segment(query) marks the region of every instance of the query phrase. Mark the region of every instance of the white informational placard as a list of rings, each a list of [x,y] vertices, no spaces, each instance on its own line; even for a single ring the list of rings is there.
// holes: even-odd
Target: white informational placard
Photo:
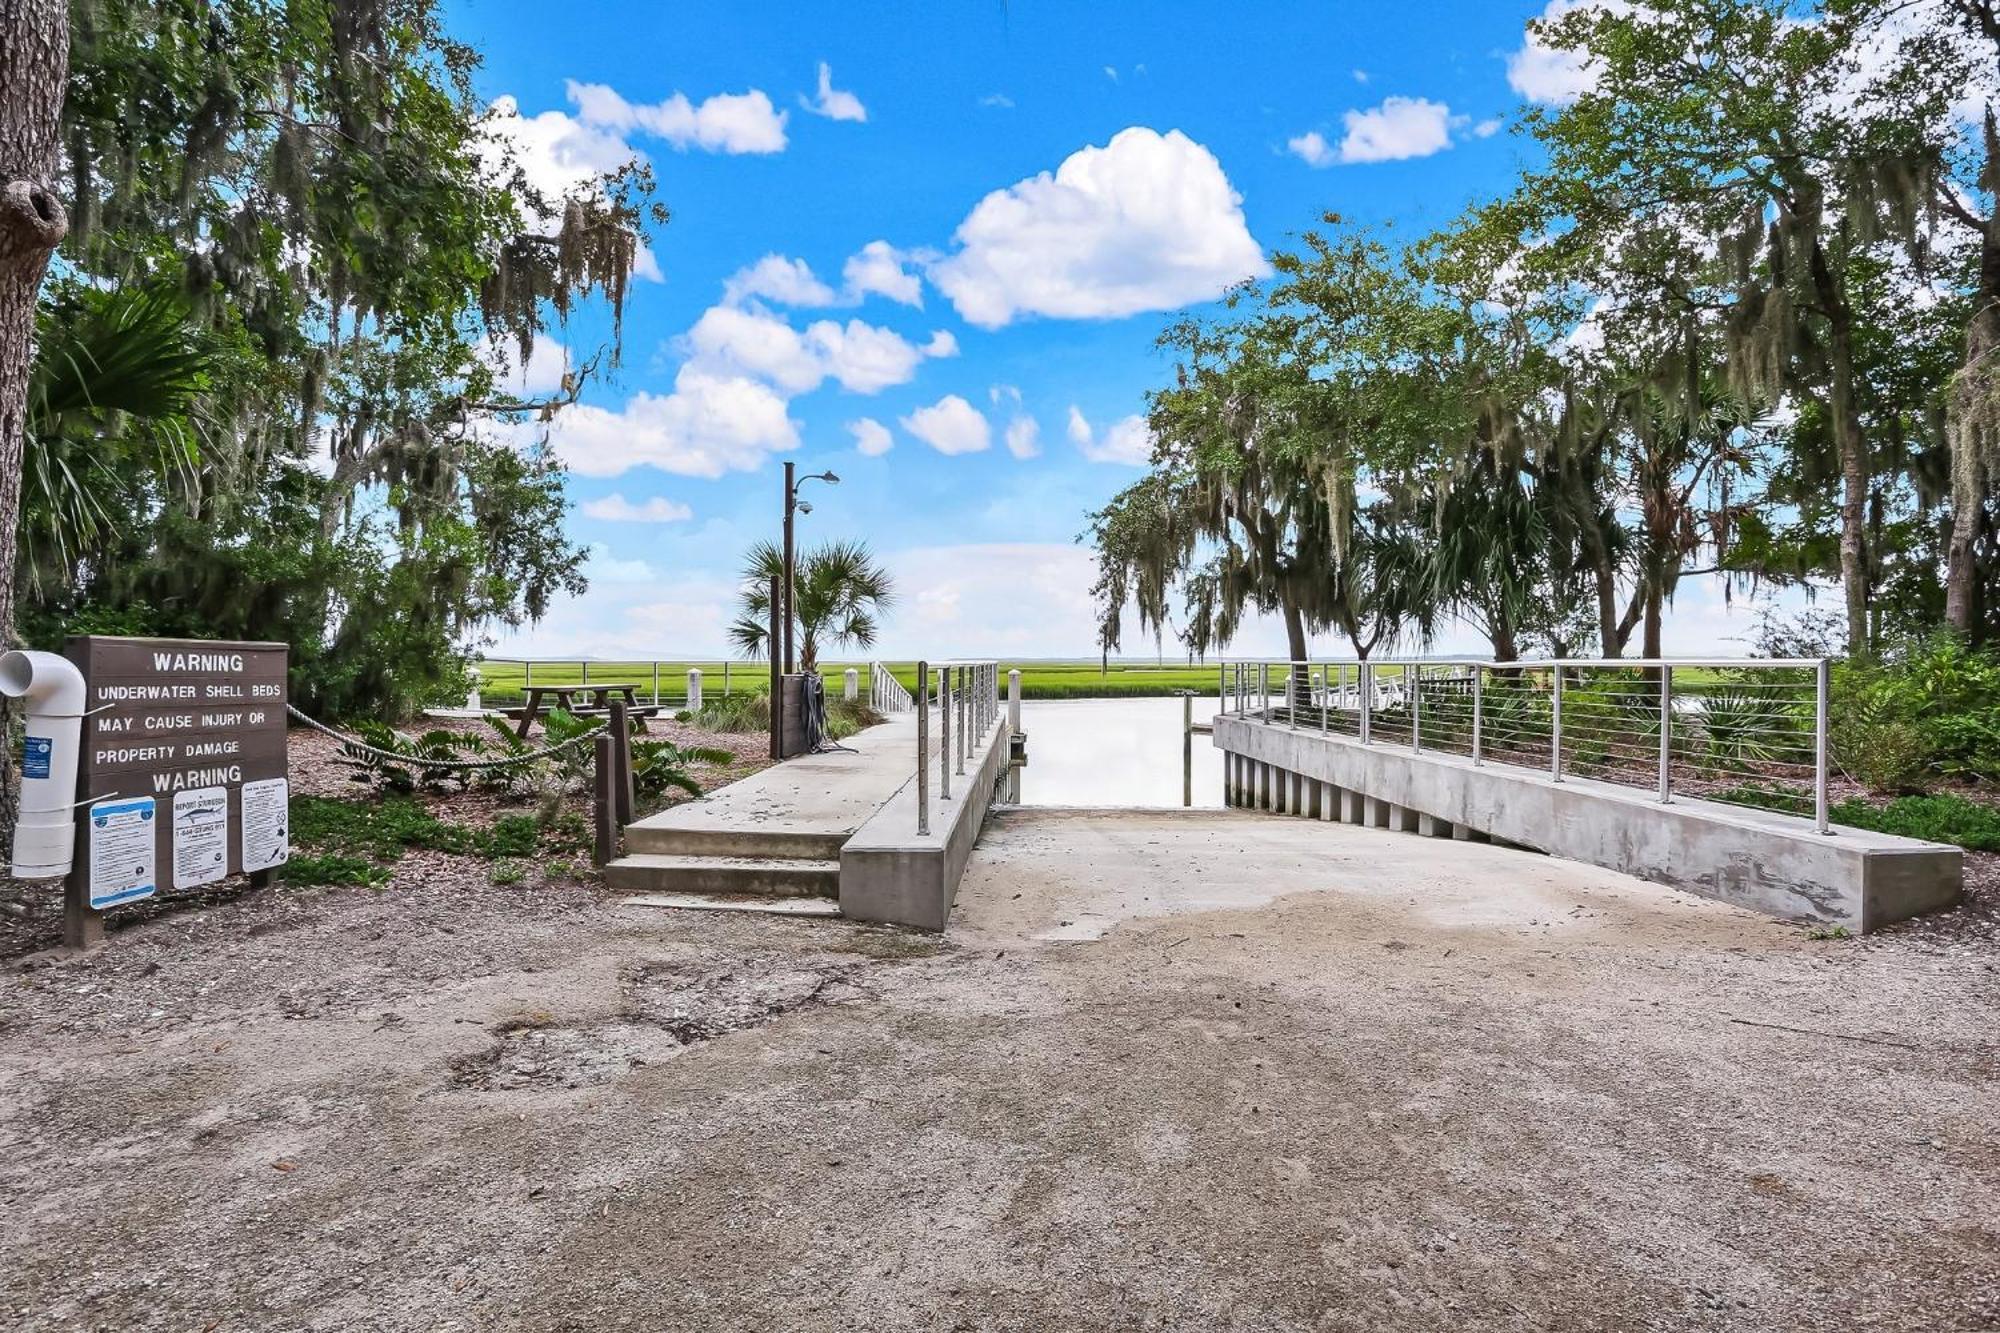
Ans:
[[[153,896],[157,890],[155,847],[155,800],[150,797],[106,799],[90,806],[89,865],[89,906],[99,910]]]
[[[181,791],[174,795],[172,838],[173,881],[175,888],[188,888],[222,880],[228,872],[228,792],[226,787],[214,786]]]
[[[244,783],[241,789],[241,866],[246,873],[271,868],[286,862],[289,854],[288,831],[288,780],[283,777]]]

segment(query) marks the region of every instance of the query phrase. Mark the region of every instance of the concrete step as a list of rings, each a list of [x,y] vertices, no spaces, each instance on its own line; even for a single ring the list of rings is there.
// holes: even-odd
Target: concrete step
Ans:
[[[672,855],[646,852],[627,855],[604,866],[605,881],[614,888],[653,892],[838,898],[839,862],[770,857]]]
[[[750,825],[737,828],[694,828],[650,825],[642,821],[624,828],[624,847],[631,853],[690,857],[784,859],[837,861],[849,833],[769,830]]]
[[[730,894],[688,893],[642,893],[621,899],[621,905],[683,910],[760,913],[798,917],[837,918],[841,915],[838,903],[827,898],[791,896],[776,897]]]

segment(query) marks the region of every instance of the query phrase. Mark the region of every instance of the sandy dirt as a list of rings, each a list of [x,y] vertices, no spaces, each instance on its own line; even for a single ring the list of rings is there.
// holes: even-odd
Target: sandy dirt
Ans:
[[[93,957],[0,976],[0,1327],[41,1330],[1451,1330],[1959,1330],[2000,1328],[2000,957],[1915,935],[1840,942],[1608,872],[1495,848],[1252,815],[1076,815],[1004,814],[975,854],[947,940],[826,922],[622,909],[585,889],[266,892],[126,930]]]

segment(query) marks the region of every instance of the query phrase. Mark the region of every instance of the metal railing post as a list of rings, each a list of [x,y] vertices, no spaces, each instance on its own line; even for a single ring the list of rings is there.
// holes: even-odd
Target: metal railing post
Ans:
[[[1405,681],[1406,691],[1410,693],[1412,729],[1412,745],[1413,753],[1421,753],[1421,704],[1422,672],[1421,664],[1412,663],[1405,666]]]
[[[938,669],[939,710],[940,714],[940,744],[938,753],[941,800],[950,800],[952,708],[950,692],[951,686],[951,670],[947,665]]]
[[[1552,669],[1552,742],[1551,767],[1552,780],[1559,783],[1562,779],[1561,756],[1561,737],[1563,677],[1561,665],[1555,665]]]
[[[1471,760],[1474,766],[1480,766],[1482,761],[1483,695],[1483,667],[1476,663],[1472,665],[1473,679],[1473,719],[1471,743]]]
[[[1815,696],[1815,819],[1818,832],[1824,835],[1832,832],[1829,821],[1828,788],[1830,763],[1829,736],[1830,686],[1830,665],[1828,659],[1820,658],[1816,666]]]
[[[1007,705],[1009,761],[1008,778],[1009,801],[1019,805],[1021,796],[1021,771],[1019,766],[1013,762],[1013,738],[1021,735],[1021,672],[1017,669],[1010,669],[1008,676],[1008,694]]]
[[[929,705],[927,684],[929,671],[928,661],[919,661],[917,665],[919,688],[916,701],[917,711],[917,763],[916,781],[918,816],[918,835],[927,836],[930,830],[928,764]]]
[[[1343,672],[1344,668],[1334,665],[1324,671],[1322,682],[1322,695],[1320,701],[1321,731],[1324,736],[1329,730],[1329,721],[1335,696],[1332,687],[1332,673]]]
[[[1374,688],[1373,671],[1373,664],[1363,661],[1358,668],[1358,677],[1360,692],[1359,740],[1364,745],[1370,743],[1371,734],[1372,697]]]
[[[1285,674],[1286,704],[1289,729],[1296,731],[1298,727],[1297,713],[1299,694],[1299,678],[1300,664],[1288,661]]]
[[[1663,804],[1671,802],[1671,714],[1672,702],[1671,665],[1663,665],[1660,669],[1659,712],[1658,799]]]
[[[653,671],[652,702],[656,708],[660,702],[660,664],[656,659],[652,664]]]
[[[957,668],[957,704],[958,710],[957,729],[956,772],[962,776],[965,772],[965,763],[969,740],[969,712],[970,698],[968,676],[968,668],[961,666]]]

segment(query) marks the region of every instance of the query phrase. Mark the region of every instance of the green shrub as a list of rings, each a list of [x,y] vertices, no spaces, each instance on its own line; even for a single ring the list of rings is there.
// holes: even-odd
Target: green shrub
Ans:
[[[864,699],[849,700],[840,698],[829,700],[827,711],[827,733],[832,740],[842,740],[864,729],[880,723],[886,719]]]
[[[703,708],[687,718],[692,724],[705,730],[728,734],[766,732],[771,724],[768,691],[730,694],[706,701]]]
[[[584,845],[583,820],[573,817],[544,822],[528,815],[504,816],[485,829],[442,821],[409,798],[393,796],[377,801],[362,802],[302,796],[291,801],[292,830],[296,843],[309,851],[347,857],[365,853],[379,863],[392,863],[412,848],[491,858],[522,857]]]
[[[2000,810],[1950,793],[1928,796],[1903,796],[1879,806],[1855,797],[1834,804],[1828,812],[1831,823],[1901,836],[1956,845],[1972,851],[2000,852]],[[1750,783],[1716,793],[1710,799],[1803,816],[1811,816],[1813,803],[1809,794]]]
[[[1895,835],[1953,844],[1973,851],[2000,852],[2000,810],[1951,794],[1926,796],[1904,796],[1878,807],[1858,799],[1843,800],[1831,809],[1830,816],[1837,823]]]
[[[1837,666],[1832,680],[1831,727],[1835,757],[1844,769],[1875,791],[1918,793],[1940,776],[2000,781],[2000,655],[1971,648],[1954,636],[1942,634],[1908,645],[1882,662],[1851,662]]]

